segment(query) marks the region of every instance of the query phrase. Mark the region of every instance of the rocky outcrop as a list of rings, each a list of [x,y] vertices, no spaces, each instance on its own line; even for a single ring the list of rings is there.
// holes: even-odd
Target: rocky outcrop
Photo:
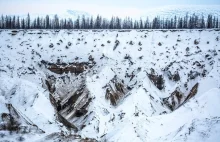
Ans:
[[[69,73],[79,74],[85,71],[86,67],[87,68],[85,64],[83,63],[73,63],[66,65],[68,64],[61,64],[55,63],[57,64],[51,63],[49,63],[42,61],[42,63],[46,64],[48,70],[57,74],[61,74],[71,72]]]
[[[80,63],[76,62],[65,64],[67,63],[50,63],[46,61],[42,60],[41,63],[45,65],[47,68],[49,70],[54,73],[58,74],[69,73],[69,72],[74,74],[77,75],[84,72],[85,71],[89,68],[92,68],[93,67],[95,63],[94,61],[92,62],[82,62]]]
[[[62,141],[67,142],[71,142],[73,141],[76,142],[74,141],[79,142],[99,142],[95,139],[91,138],[82,138],[81,135],[71,134],[69,134],[67,135],[62,132],[56,132],[58,133],[53,133],[49,135],[48,135],[41,141],[51,141],[58,142]]]
[[[4,113],[0,114],[1,118],[0,119],[0,130],[20,133],[28,133],[32,132],[39,133],[44,133],[44,131],[40,129],[33,123],[25,117],[24,117],[22,113],[20,112],[15,108],[14,108],[12,104],[5,104],[7,108],[9,113]]]
[[[199,83],[196,83],[190,91],[190,92],[185,99],[183,103],[184,104],[193,97],[195,96],[198,90]]]
[[[54,107],[57,113],[57,117],[59,121],[63,123],[67,128],[73,129],[76,131],[80,130],[86,121],[87,120],[89,105],[92,100],[89,91],[86,86],[85,83],[85,77],[84,75],[74,76],[70,76],[67,75],[56,78],[53,76],[49,76],[45,82],[47,85],[48,89],[50,92],[50,99],[51,103]]]
[[[169,71],[167,71],[167,75],[169,79],[176,82],[180,80],[180,76],[178,72],[179,71],[175,71],[173,74]]]
[[[163,98],[163,101],[166,106],[172,111],[176,110],[177,109],[181,106],[183,105],[193,97],[196,95],[198,87],[199,84],[197,82],[192,88],[190,91],[190,93],[186,96],[184,96],[184,93],[180,92],[178,88],[168,97],[167,98]]]
[[[106,88],[106,92],[105,96],[106,100],[109,100],[111,104],[111,105],[116,106],[117,106],[120,101],[125,97],[128,92],[128,89],[123,82],[123,81],[118,78],[117,77],[116,75],[104,88]]]
[[[190,71],[188,74],[188,78],[192,80],[193,79],[194,79],[199,76],[200,76],[200,73],[196,71]]]
[[[171,111],[175,110],[178,106],[180,106],[183,100],[184,96],[184,94],[180,92],[178,88],[172,93],[171,94],[169,97],[163,99],[164,104],[167,106],[168,106],[168,107]]]
[[[88,59],[88,62],[84,62],[78,63],[80,62],[66,63],[61,63],[59,59],[58,58],[57,63],[52,63],[42,60],[41,62],[50,72],[47,72],[47,77],[45,81],[45,85],[46,85],[48,90],[50,93],[50,101],[51,103],[54,107],[56,111],[58,120],[64,124],[67,128],[73,129],[77,131],[83,128],[85,122],[86,122],[87,118],[90,113],[88,111],[90,102],[92,101],[89,90],[87,89],[85,81],[86,81],[86,74],[89,72],[85,72],[95,65],[95,63],[94,58],[90,55]],[[51,73],[52,72],[58,75],[52,75]],[[72,74],[67,74],[70,73]]]
[[[153,68],[150,74],[147,74],[149,78],[152,82],[159,90],[163,90],[164,88],[164,80],[162,76],[163,75],[156,75],[154,71],[153,72]]]

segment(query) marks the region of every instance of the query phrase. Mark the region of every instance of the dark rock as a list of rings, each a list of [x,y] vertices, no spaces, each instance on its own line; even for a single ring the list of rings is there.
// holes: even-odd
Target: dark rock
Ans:
[[[132,41],[130,41],[129,44],[132,45],[135,43]]]
[[[70,42],[68,42],[68,46],[71,46],[73,44]]]
[[[179,81],[180,79],[179,73],[178,72],[175,72],[174,76],[173,74],[173,80],[175,81]]]
[[[140,42],[137,44],[140,46],[142,46],[142,43]]]
[[[120,42],[117,40],[116,39],[115,44],[113,50],[115,50],[118,46]]]
[[[129,59],[127,60],[131,59],[130,55],[126,54],[127,55],[123,58],[125,59]]]
[[[83,62],[81,63],[76,63],[78,62],[66,64],[67,63],[50,63],[43,60],[40,62],[45,65],[50,71],[55,73],[58,74],[69,73],[67,72],[73,73],[77,75],[84,72],[88,67],[92,67],[95,63],[94,62],[90,63]]]
[[[194,44],[197,45],[199,44],[199,41],[198,40],[194,40]]]
[[[176,110],[177,109],[181,106],[183,105],[193,97],[196,95],[198,87],[199,84],[197,82],[190,91],[190,92],[186,97],[183,95],[184,94],[180,92],[178,88],[168,97],[167,98],[163,98],[163,103],[172,111]]]
[[[180,92],[178,88],[172,93],[171,94],[169,97],[165,98],[163,98],[163,103],[172,111],[176,109],[176,108],[180,106],[183,100],[183,93]]]
[[[201,74],[196,71],[190,71],[190,73],[188,73],[188,74],[189,79],[194,79],[200,75]]]
[[[21,141],[20,142],[25,140],[25,138],[21,136],[17,137],[19,138],[16,138],[17,141]]]
[[[88,112],[86,109],[79,109],[81,110],[76,110],[75,114],[77,116],[75,117],[80,117],[84,115]]]
[[[94,57],[93,59],[92,55],[89,56],[89,61],[94,61]]]
[[[49,46],[51,48],[55,47],[54,46],[52,42]]]
[[[192,64],[198,66],[199,67],[203,66],[197,61],[196,61]]]
[[[46,81],[48,85],[47,85],[50,92],[50,96],[49,94],[51,104],[53,105],[57,113],[58,119],[61,123],[62,123],[69,129],[73,129],[77,131],[83,128],[83,124],[84,126],[87,119],[87,117],[92,113],[86,113],[88,112],[89,104],[91,103],[92,99],[90,95],[90,93],[86,86],[85,82],[85,74],[87,74],[83,72],[82,74],[78,76],[74,75],[63,75],[57,78],[49,76]],[[77,73],[79,68],[75,68],[75,63],[72,67],[71,64],[68,65],[62,64],[66,67],[62,71],[66,72],[68,71]],[[55,90],[50,91],[52,87]],[[60,64],[56,66],[61,66],[63,65],[61,64]],[[82,119],[77,118],[82,116]]]
[[[160,90],[164,89],[164,80],[162,76],[163,75],[158,75],[160,76],[153,74],[155,73],[150,73],[152,74],[148,74],[149,79],[151,80],[156,87]]]
[[[105,86],[106,90],[105,99],[108,100],[110,100],[111,105],[116,106],[117,106],[120,101],[125,97],[129,90],[127,88],[124,84],[122,80],[118,79],[116,76]]]
[[[184,104],[190,99],[195,96],[198,90],[199,83],[196,83],[192,88],[190,91],[190,92],[185,99],[182,104]]]
[[[40,129],[34,124],[25,117],[23,117],[23,114],[17,110],[17,109],[12,106],[12,104],[5,104],[9,112],[10,113],[2,113],[1,116],[0,131],[6,131],[20,133],[28,133],[34,131],[32,132],[38,133],[42,133],[44,132]]]

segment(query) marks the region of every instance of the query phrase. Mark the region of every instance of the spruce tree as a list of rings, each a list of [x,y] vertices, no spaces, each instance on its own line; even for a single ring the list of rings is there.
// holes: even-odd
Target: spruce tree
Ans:
[[[25,28],[30,29],[30,17],[29,13],[28,13],[26,21],[27,27]]]
[[[20,20],[18,15],[16,22],[16,29],[20,29]]]
[[[89,27],[89,29],[93,29],[93,17],[91,17]]]

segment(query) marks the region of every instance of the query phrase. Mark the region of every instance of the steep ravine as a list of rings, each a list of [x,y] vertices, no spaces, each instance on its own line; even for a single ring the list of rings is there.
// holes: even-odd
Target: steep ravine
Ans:
[[[95,31],[89,30],[20,30],[15,32],[10,30],[0,31],[0,108],[0,136],[3,140],[18,141],[60,141],[158,141],[190,141],[194,139],[203,141],[216,140],[220,126],[218,122],[220,115],[216,110],[220,107],[219,85],[220,79],[220,57],[219,41],[220,31],[216,30],[128,30],[99,30]]]

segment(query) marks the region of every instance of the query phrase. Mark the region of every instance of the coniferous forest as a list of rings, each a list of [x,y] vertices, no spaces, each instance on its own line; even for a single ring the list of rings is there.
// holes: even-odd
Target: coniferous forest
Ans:
[[[1,16],[0,21],[0,29],[193,29],[216,28],[220,28],[220,22],[217,17],[212,15],[208,15],[208,17],[200,16],[194,14],[190,16],[186,15],[182,17],[175,16],[171,18],[167,18],[165,19],[158,16],[152,19],[154,20],[149,20],[149,18],[137,20],[133,20],[132,18],[128,17],[123,19],[118,17],[113,17],[110,19],[106,19],[99,15],[94,18],[92,17],[89,18],[84,16],[79,17],[75,20],[71,19],[72,18],[67,19],[63,19],[58,17],[58,15],[51,17],[47,15],[44,17],[31,18],[29,13],[26,18],[21,18],[18,16]]]

